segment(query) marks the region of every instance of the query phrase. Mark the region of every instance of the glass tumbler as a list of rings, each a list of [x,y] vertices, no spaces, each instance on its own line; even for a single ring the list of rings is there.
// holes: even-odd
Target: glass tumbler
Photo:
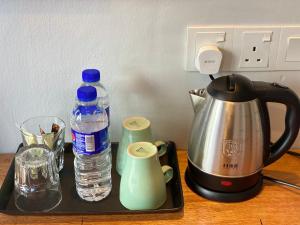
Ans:
[[[30,118],[23,122],[20,126],[20,130],[22,137],[23,142],[23,146],[29,146],[33,144],[43,144],[45,145],[54,152],[57,165],[59,171],[63,170],[64,160],[64,155],[65,133],[65,125],[64,121],[57,117],[53,116],[41,116],[35,117]]]
[[[56,207],[60,202],[62,198],[58,169],[55,160],[54,152],[44,145],[33,145],[20,148],[15,157],[15,176],[14,178],[15,190],[14,194],[15,198],[15,205],[19,210],[29,212],[46,212]]]

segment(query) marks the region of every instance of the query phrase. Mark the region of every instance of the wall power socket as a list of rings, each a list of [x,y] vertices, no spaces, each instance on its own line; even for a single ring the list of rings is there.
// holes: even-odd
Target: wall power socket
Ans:
[[[272,32],[268,32],[243,32],[242,36],[241,55],[240,56],[239,66],[242,68],[267,68],[269,65],[270,45],[272,36]]]

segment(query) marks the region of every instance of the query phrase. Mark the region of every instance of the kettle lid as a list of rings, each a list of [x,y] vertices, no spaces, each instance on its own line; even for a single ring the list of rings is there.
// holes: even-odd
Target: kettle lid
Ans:
[[[251,80],[241,75],[240,75],[232,74],[234,75],[222,76],[212,81],[207,88],[207,92],[213,97],[220,100],[226,101],[239,102],[243,102],[252,100],[256,98],[256,94]]]

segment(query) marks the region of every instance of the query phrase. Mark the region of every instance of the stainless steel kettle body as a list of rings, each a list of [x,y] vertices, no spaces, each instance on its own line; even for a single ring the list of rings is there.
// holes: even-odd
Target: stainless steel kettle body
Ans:
[[[188,149],[188,167],[186,173],[186,180],[189,186],[195,191],[201,195],[210,199],[224,201],[242,201],[255,195],[260,191],[262,183],[261,171],[264,166],[269,164],[278,159],[291,145],[297,136],[299,129],[300,104],[297,95],[288,88],[273,84],[262,82],[252,82],[243,76],[237,75],[233,75],[225,77],[221,77],[215,80],[209,85],[207,89],[202,89],[190,91],[192,102],[194,107],[195,113]],[[270,126],[268,112],[266,104],[269,101],[278,102],[287,105],[286,126],[285,132],[281,137],[272,147],[270,143]]]
[[[224,101],[216,99],[207,94],[202,106],[195,116],[190,140],[188,156],[190,161],[202,171],[213,175],[225,177],[237,177],[248,176],[261,170],[263,166],[263,160],[264,138],[262,126],[261,115],[259,111],[260,103],[256,100],[236,103],[228,101]]]

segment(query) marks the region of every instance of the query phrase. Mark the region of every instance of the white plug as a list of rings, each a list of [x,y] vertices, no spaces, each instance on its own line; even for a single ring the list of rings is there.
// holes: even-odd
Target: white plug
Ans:
[[[222,57],[222,53],[217,46],[207,45],[209,46],[204,46],[200,48],[197,55],[195,59],[195,65],[198,70],[201,74],[214,74],[218,73],[221,65]]]

